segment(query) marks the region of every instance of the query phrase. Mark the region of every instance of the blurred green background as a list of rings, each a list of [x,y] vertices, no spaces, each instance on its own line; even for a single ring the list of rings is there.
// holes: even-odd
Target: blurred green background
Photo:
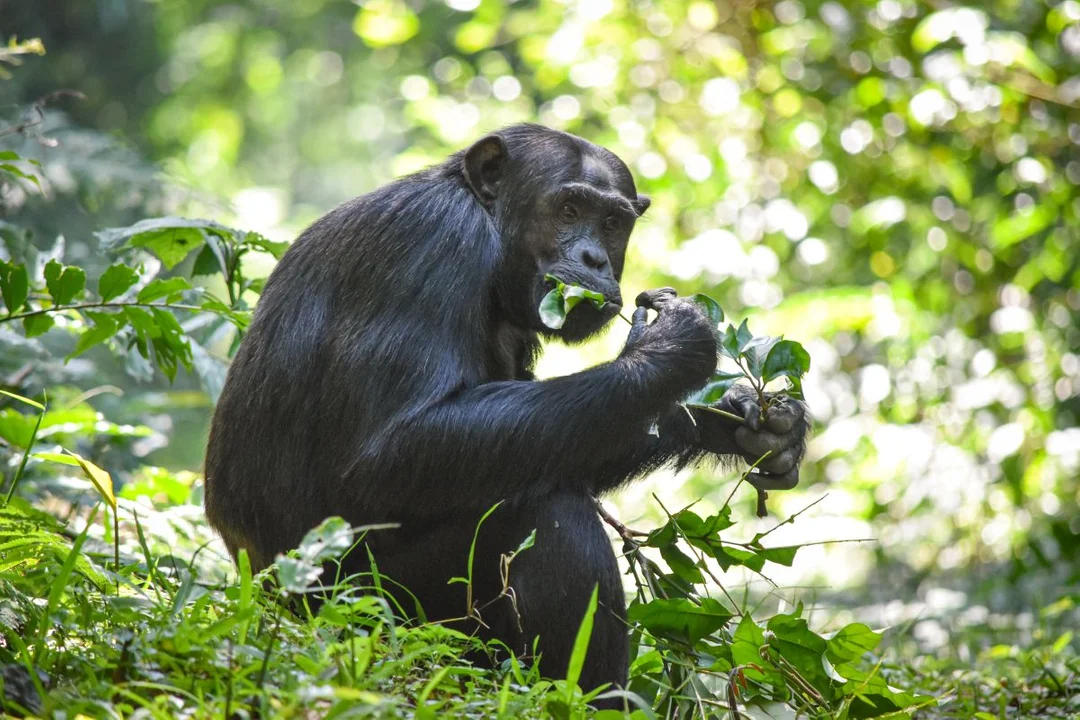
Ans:
[[[165,212],[212,218],[286,241],[333,205],[432,162],[505,124],[531,120],[578,134],[617,152],[654,203],[633,237],[623,294],[666,284],[719,298],[730,318],[803,342],[814,360],[805,388],[818,425],[798,491],[773,495],[773,508],[785,515],[826,497],[778,535],[792,542],[873,538],[873,542],[815,546],[801,552],[793,574],[773,578],[867,605],[884,622],[900,622],[927,610],[1029,610],[1080,580],[1080,326],[1080,2],[1055,0],[820,2],[813,0],[621,1],[485,0],[0,0],[0,34],[42,38],[48,55],[28,58],[0,88],[4,125],[17,123],[30,102],[58,89],[78,90],[86,99],[58,98],[18,150],[42,161],[47,193],[8,188],[1,217],[39,229],[32,242],[47,248],[63,235],[71,261],[104,267],[90,231]],[[135,454],[176,469],[199,470],[213,385],[182,377],[173,386],[155,381],[97,406],[160,432]],[[699,499],[718,505],[731,489],[730,475],[702,470],[679,478],[660,474],[615,499],[624,520],[644,525],[659,516],[652,492],[669,505]],[[120,367],[82,361],[35,363],[28,384],[133,385]],[[540,374],[566,373],[611,356],[626,332],[618,328],[585,348],[550,347]],[[0,370],[14,373],[25,361],[0,335]],[[927,648],[945,643],[932,625],[915,634]],[[915,609],[887,602],[899,598],[928,603]]]

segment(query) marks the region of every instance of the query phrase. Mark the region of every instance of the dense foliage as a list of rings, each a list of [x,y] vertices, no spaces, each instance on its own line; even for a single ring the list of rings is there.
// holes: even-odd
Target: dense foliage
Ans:
[[[723,715],[730,703],[783,702],[809,716],[867,716],[920,706],[929,691],[943,701],[930,712],[955,717],[1065,716],[1077,712],[1076,593],[1080,527],[1080,264],[1080,4],[1072,0],[687,2],[196,0],[180,3],[41,0],[0,3],[0,32],[32,39],[0,48],[0,387],[0,470],[7,502],[0,514],[0,666],[6,712],[173,716],[247,713],[570,715],[584,713],[581,694],[513,666],[482,674],[459,659],[470,641],[433,626],[399,627],[376,596],[345,589],[313,615],[278,602],[311,584],[299,552],[292,586],[232,571],[202,518],[200,467],[206,417],[267,269],[300,227],[332,204],[434,160],[503,123],[536,120],[586,136],[625,157],[654,204],[631,244],[625,295],[664,284],[716,297],[730,316],[803,343],[815,361],[802,386],[820,427],[798,491],[769,497],[781,523],[754,520],[751,493],[732,493],[737,478],[706,471],[627,492],[616,513],[651,531],[619,536],[638,595],[632,617],[641,646],[630,689],[663,716]],[[588,361],[610,356],[626,326],[584,352]],[[567,353],[553,350],[542,372],[565,372]]]

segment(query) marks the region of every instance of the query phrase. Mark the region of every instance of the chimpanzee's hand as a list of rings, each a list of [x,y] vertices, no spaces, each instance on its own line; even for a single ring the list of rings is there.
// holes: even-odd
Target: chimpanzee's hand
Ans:
[[[631,330],[620,358],[635,361],[643,361],[658,371],[655,379],[671,387],[671,399],[675,400],[705,383],[715,370],[717,362],[717,350],[712,324],[702,309],[692,302],[678,297],[674,289],[663,288],[643,292],[637,297]],[[656,311],[657,317],[649,324],[646,315],[650,309]]]
[[[774,399],[762,423],[760,408],[756,394],[751,388],[741,385],[732,386],[715,407],[743,418],[744,423],[737,423],[716,414],[701,410],[694,412],[703,448],[719,454],[737,454],[752,464],[769,452],[747,479],[753,486],[762,490],[780,490],[794,488],[799,479],[799,464],[805,453],[810,424],[805,404],[790,397],[768,394]]]

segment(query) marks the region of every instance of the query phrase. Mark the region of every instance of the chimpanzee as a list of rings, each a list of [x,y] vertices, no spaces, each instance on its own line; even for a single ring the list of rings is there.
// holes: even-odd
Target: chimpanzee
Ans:
[[[543,336],[576,343],[598,332],[619,312],[619,286],[629,234],[651,201],[637,192],[630,171],[612,152],[574,136],[532,124],[513,126],[487,136],[442,163],[343,204],[309,227],[285,254],[269,279],[230,371],[214,416],[206,460],[206,513],[233,555],[245,547],[256,569],[267,566],[328,515],[341,515],[352,524],[399,523],[398,529],[372,531],[365,541],[381,573],[412,591],[402,605],[435,621],[466,616],[466,586],[447,581],[464,574],[479,517],[502,501],[480,528],[475,551],[472,598],[484,622],[471,628],[525,656],[538,640],[540,670],[549,677],[563,676],[589,596],[598,585],[599,605],[581,684],[586,688],[626,682],[629,658],[624,593],[613,549],[592,500],[661,465],[683,466],[718,455],[755,459],[771,450],[758,484],[779,489],[795,485],[809,425],[802,403],[778,404],[762,426],[752,397],[731,391],[720,406],[748,419],[742,426],[709,412],[690,414],[676,403],[704,384],[718,363],[713,328],[703,312],[668,288],[640,294],[627,344],[615,360],[572,375],[537,382],[531,373]],[[547,275],[600,292],[610,302],[600,310],[583,302],[556,331],[542,325],[537,308],[550,287]],[[513,551],[535,529],[535,545],[515,558],[508,573],[512,593],[501,594],[500,555]],[[362,549],[346,559],[353,571],[371,571]]]

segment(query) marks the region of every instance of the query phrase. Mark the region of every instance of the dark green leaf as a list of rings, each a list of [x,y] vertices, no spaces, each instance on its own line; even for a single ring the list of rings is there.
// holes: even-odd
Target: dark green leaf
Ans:
[[[720,339],[719,344],[719,348],[722,354],[732,359],[738,359],[740,355],[739,341],[735,327],[729,324]]]
[[[764,364],[769,353],[773,347],[781,341],[779,337],[760,336],[752,339],[743,350],[744,357],[747,359],[747,366],[751,375],[755,378],[760,378],[762,374]]]
[[[719,326],[725,319],[724,313],[719,303],[710,296],[702,294],[695,294],[688,299],[699,306],[709,318],[712,323],[714,330],[718,330]]]
[[[753,334],[749,331],[746,318],[744,319],[736,331],[736,335],[739,353],[742,353],[754,338]]]
[[[782,340],[773,346],[765,360],[762,372],[762,378],[766,383],[782,376],[793,378],[799,378],[810,370],[810,357],[806,350],[799,343],[789,340]]]
[[[98,292],[104,302],[108,302],[122,295],[138,281],[139,277],[136,270],[122,263],[118,263],[110,267],[102,274],[98,284]]]
[[[192,275],[197,276],[201,275],[226,274],[228,269],[226,257],[227,249],[221,239],[214,235],[208,235],[206,244],[197,256],[192,268]]]
[[[680,549],[676,544],[672,543],[661,548],[660,553],[667,565],[676,576],[692,584],[700,584],[704,582],[704,578],[700,569],[694,560]]]

